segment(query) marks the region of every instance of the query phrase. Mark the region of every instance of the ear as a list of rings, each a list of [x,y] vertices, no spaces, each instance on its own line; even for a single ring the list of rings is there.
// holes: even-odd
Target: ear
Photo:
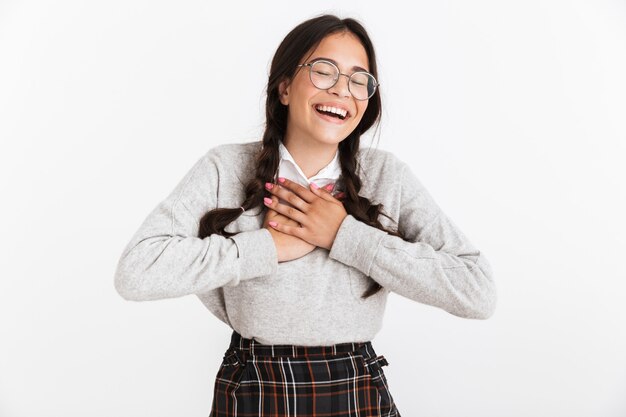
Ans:
[[[279,99],[283,105],[287,106],[289,102],[289,98],[288,93],[289,95],[290,85],[289,80],[285,79],[286,80],[281,81],[279,85]]]

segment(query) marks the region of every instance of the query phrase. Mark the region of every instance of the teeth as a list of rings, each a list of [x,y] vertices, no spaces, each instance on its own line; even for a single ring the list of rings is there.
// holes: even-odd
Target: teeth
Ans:
[[[320,106],[322,105],[315,107],[319,110],[323,111],[330,112],[340,115],[344,118],[346,117],[347,113],[347,111],[342,109],[337,108],[328,106]]]

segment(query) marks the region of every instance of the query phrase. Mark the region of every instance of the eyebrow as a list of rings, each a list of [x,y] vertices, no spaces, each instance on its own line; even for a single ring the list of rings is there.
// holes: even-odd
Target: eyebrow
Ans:
[[[339,69],[339,67],[338,63],[334,60],[330,58],[322,57],[315,57],[317,58],[313,58],[310,62],[316,61],[319,60],[325,60],[331,62],[337,66]],[[359,66],[353,66],[351,69],[354,71],[361,71],[370,73],[367,70]]]

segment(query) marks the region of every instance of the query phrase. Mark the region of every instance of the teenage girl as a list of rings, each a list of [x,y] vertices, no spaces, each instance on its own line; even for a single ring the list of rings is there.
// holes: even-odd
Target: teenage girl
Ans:
[[[234,330],[215,380],[211,416],[343,416],[400,416],[383,370],[388,360],[374,351],[371,341],[381,328],[388,293],[392,292],[465,318],[486,319],[494,313],[496,293],[489,261],[442,211],[406,163],[386,150],[360,149],[360,136],[380,120],[381,103],[374,49],[366,30],[356,20],[324,15],[303,22],[287,34],[273,57],[267,88],[265,132],[261,141],[221,145],[208,150],[195,164],[168,197],[156,206],[124,249],[115,274],[115,289],[128,300],[154,300],[195,294],[213,314]]]

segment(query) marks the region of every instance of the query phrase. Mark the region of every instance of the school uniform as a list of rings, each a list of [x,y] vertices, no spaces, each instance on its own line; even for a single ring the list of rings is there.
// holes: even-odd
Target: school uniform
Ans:
[[[202,156],[168,196],[153,209],[123,251],[115,275],[115,288],[124,299],[146,301],[195,294],[210,312],[234,330],[215,381],[211,416],[400,416],[382,368],[389,364],[383,355],[377,355],[370,342],[381,328],[387,297],[391,291],[415,301],[437,307],[459,317],[481,319],[491,317],[496,303],[496,290],[490,263],[441,209],[407,164],[388,151],[362,147],[357,154],[358,172],[363,183],[360,194],[383,206],[383,210],[390,218],[379,216],[380,221],[387,229],[403,231],[406,241],[346,215],[329,250],[318,247],[303,257],[279,264],[271,232],[262,227],[266,207],[250,209],[224,229],[236,234],[229,238],[217,235],[198,239],[199,218],[215,207],[240,207],[244,198],[244,186],[255,171],[255,157],[263,142],[216,145]],[[341,172],[338,156],[308,180],[281,142],[279,174],[308,187],[309,181],[321,186],[338,180]],[[384,288],[366,300],[360,297],[375,280]]]

